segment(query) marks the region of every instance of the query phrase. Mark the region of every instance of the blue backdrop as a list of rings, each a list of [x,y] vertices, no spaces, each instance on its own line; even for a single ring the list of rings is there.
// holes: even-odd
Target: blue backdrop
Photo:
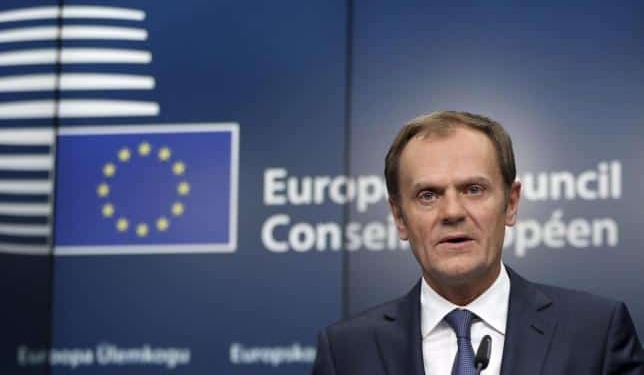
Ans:
[[[644,336],[644,302],[641,298],[642,232],[641,161],[644,35],[640,20],[644,7],[638,1],[611,6],[598,2],[509,5],[505,2],[446,4],[429,1],[336,1],[267,3],[230,1],[4,1],[0,11],[0,294],[5,302],[0,315],[0,373],[15,374],[164,374],[300,374],[310,371],[317,331],[334,321],[405,293],[421,275],[411,252],[398,242],[388,214],[382,176],[384,155],[394,135],[406,120],[439,109],[465,110],[490,116],[506,125],[515,143],[519,176],[524,185],[518,225],[507,236],[503,261],[531,280],[586,290],[626,301],[640,334]]]

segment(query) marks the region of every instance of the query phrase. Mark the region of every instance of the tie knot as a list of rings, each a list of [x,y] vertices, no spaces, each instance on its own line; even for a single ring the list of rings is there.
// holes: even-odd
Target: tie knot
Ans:
[[[473,313],[468,310],[458,309],[454,309],[449,313],[445,316],[445,320],[452,328],[455,332],[458,338],[470,338],[470,330],[472,322],[474,317]]]

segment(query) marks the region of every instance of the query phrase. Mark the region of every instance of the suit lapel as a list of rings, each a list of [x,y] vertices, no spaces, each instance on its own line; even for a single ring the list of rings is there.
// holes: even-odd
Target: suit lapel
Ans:
[[[392,305],[390,309],[383,314],[380,323],[376,327],[376,337],[378,349],[386,371],[388,375],[406,374],[413,375],[424,375],[424,369],[422,357],[422,348],[420,324],[420,281],[411,291],[396,304]]]
[[[519,276],[507,266],[511,282],[511,286],[507,325],[503,354],[503,359],[501,375],[511,375],[515,374],[528,375],[536,375],[540,374],[551,340],[556,328],[556,321],[551,308],[551,300],[531,284]]]

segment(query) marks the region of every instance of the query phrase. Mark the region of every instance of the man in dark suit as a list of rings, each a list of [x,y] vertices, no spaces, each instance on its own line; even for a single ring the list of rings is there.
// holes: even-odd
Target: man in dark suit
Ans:
[[[499,123],[482,116],[461,112],[444,111],[414,119],[402,129],[389,149],[385,162],[385,172],[390,206],[401,239],[409,241],[413,252],[422,269],[422,278],[406,296],[326,328],[319,336],[318,349],[313,375],[402,375],[473,374],[477,371],[474,351],[486,335],[492,338],[492,349],[485,375],[644,374],[644,351],[627,310],[624,304],[585,293],[530,283],[502,264],[501,253],[506,226],[514,226],[522,186],[516,179],[516,169],[510,137]]]

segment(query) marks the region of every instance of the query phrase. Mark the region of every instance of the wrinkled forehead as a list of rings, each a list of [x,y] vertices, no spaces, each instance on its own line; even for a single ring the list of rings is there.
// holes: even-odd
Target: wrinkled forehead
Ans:
[[[497,162],[496,151],[493,142],[482,132],[465,128],[456,128],[443,133],[433,134],[419,134],[410,139],[401,155],[399,173],[408,177],[416,177],[423,176],[434,179],[441,179],[448,176],[452,178],[466,179],[473,175],[486,175],[495,180],[502,179],[500,166]]]
[[[479,135],[481,139],[485,139],[490,146],[493,154],[492,156],[496,159],[500,172],[502,169],[502,163],[501,151],[499,148],[492,135],[488,134],[482,129],[472,125],[456,121],[437,121],[427,125],[420,126],[413,136],[411,136],[402,151],[403,152],[410,142],[415,139],[420,140],[439,140],[454,137],[460,137],[464,134],[474,134]]]
[[[436,148],[441,148],[448,144],[459,149],[452,150],[464,152],[469,150],[473,147],[481,148],[490,153],[493,158],[497,156],[496,149],[493,140],[484,132],[478,129],[463,125],[461,126],[452,126],[444,128],[436,128],[425,131],[420,131],[411,137],[403,150],[403,154],[413,143],[415,148],[424,145],[424,149],[428,151],[432,150]]]

